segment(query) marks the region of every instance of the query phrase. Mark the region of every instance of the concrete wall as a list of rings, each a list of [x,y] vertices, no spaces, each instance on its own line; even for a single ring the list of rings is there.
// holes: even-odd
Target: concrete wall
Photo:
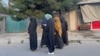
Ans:
[[[69,14],[69,18],[70,16],[69,21],[69,29],[70,31],[74,31],[77,30],[78,22],[78,18],[77,11],[71,11]]]

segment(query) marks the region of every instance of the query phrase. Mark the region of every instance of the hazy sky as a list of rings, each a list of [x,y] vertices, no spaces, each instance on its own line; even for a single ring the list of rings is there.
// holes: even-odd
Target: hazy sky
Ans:
[[[9,2],[8,4],[9,0],[3,0],[1,1],[4,7],[8,7],[8,6]]]

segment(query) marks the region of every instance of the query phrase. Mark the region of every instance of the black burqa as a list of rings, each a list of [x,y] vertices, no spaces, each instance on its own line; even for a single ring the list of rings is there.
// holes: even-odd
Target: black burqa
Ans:
[[[35,18],[33,17],[30,18],[30,23],[28,29],[29,36],[30,44],[30,49],[34,51],[35,50],[37,49],[37,34],[36,30],[37,26],[37,22]]]
[[[56,48],[61,49],[63,48],[64,44],[62,38],[62,36],[61,38],[56,30],[55,31],[56,34],[54,35],[55,39],[55,44]]]
[[[54,20],[53,19],[49,19],[47,22],[47,43],[46,41],[47,45],[47,46],[49,50],[49,52],[54,52],[55,48],[54,49],[55,44],[54,39]]]
[[[68,25],[67,22],[64,17],[61,17],[60,20],[61,20],[62,28],[62,38],[65,45],[68,45],[68,31],[67,33],[68,29]]]
[[[44,26],[47,25],[47,19],[46,18],[43,18],[41,26],[42,26],[43,32],[42,32],[42,39],[41,39],[40,47],[43,47],[43,45],[46,45],[47,40],[46,39],[47,38],[47,32],[46,31],[47,30],[47,26]],[[46,24],[44,25],[44,24]]]

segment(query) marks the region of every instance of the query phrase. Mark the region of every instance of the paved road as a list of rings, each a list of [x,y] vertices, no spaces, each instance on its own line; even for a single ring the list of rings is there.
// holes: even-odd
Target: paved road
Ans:
[[[47,54],[48,50],[47,48],[38,48],[38,50],[34,52],[30,51],[29,49],[29,45],[27,44],[7,44],[9,45],[6,44],[4,45],[0,45],[0,56],[100,56],[100,44],[70,44],[69,46],[63,47],[65,48],[58,50],[60,49],[56,49],[55,54],[53,55],[49,55]]]

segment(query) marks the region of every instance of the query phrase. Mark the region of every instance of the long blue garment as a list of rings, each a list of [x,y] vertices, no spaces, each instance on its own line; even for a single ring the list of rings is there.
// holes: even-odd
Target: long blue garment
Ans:
[[[47,24],[47,19],[44,17],[42,21],[42,24]]]
[[[43,45],[46,45],[47,39],[46,41],[47,35],[46,29],[47,27],[42,24],[47,24],[47,19],[44,17],[41,23],[43,31],[42,33],[42,37],[40,46],[43,47]]]

